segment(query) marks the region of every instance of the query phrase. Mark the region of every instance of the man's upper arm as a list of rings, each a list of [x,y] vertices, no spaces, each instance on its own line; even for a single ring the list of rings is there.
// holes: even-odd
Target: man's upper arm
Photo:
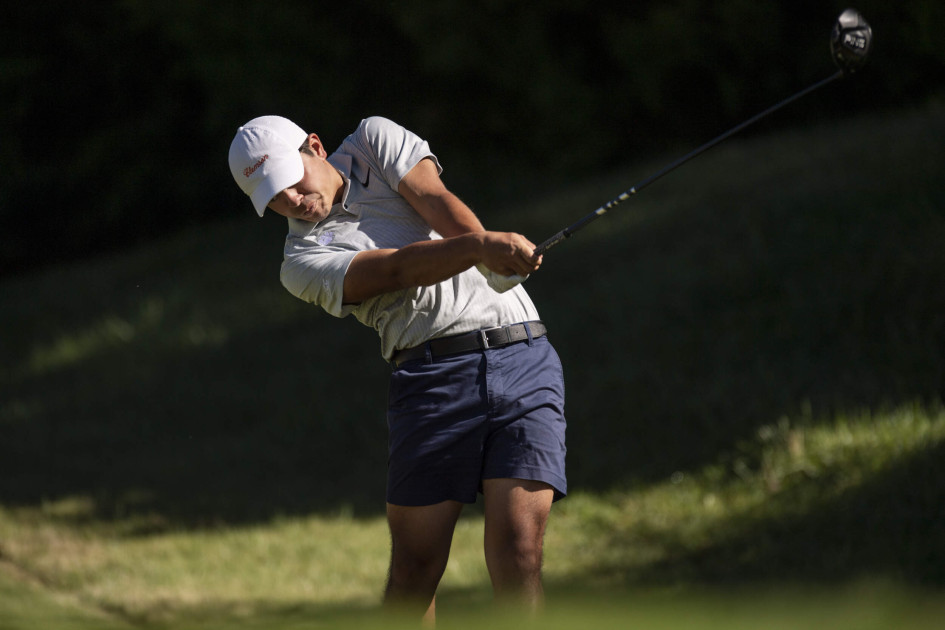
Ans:
[[[446,188],[440,177],[435,161],[429,158],[423,158],[403,177],[398,186],[398,192],[424,219],[431,227],[444,237],[456,236],[465,233],[485,230],[470,208]]]

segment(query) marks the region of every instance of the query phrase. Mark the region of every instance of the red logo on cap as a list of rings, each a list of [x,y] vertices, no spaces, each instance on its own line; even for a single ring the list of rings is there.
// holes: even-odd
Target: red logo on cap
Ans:
[[[246,168],[243,172],[246,178],[250,177],[269,157],[269,155],[265,154],[260,160],[251,167]]]

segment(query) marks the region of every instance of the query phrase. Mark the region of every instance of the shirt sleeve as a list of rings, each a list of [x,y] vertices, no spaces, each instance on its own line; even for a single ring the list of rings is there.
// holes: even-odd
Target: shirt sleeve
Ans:
[[[286,242],[280,276],[282,284],[290,293],[303,300],[321,307],[330,314],[339,318],[347,316],[355,309],[356,305],[343,305],[344,278],[347,268],[358,252],[347,249],[310,243],[305,238],[290,237]]]
[[[397,191],[401,180],[421,160],[428,157],[434,159],[439,173],[442,173],[442,168],[426,141],[414,133],[388,119],[376,115],[362,121],[355,136],[359,145],[358,149],[364,153],[374,157],[379,173],[392,190]]]

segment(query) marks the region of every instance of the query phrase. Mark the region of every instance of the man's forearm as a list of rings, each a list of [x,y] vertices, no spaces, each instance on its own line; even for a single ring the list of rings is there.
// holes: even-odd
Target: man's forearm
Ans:
[[[429,286],[448,279],[479,263],[482,259],[484,232],[464,234],[454,237],[414,243],[395,250],[387,249],[363,251],[356,256],[347,270],[344,286],[344,303],[357,303],[380,294],[417,286]]]
[[[391,270],[394,275],[396,283],[403,287],[428,286],[450,278],[468,269],[481,261],[484,247],[484,232],[462,234],[458,236],[428,241],[417,242],[394,251],[390,257]]]

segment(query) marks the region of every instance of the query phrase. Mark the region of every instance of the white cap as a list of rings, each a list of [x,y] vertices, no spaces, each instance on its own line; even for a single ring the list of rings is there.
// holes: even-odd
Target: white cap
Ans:
[[[268,204],[275,195],[300,181],[305,173],[299,150],[307,137],[307,133],[288,119],[278,116],[263,116],[254,119],[239,128],[231,144],[229,152],[229,166],[234,179],[245,194],[249,196],[259,216],[263,215]]]

